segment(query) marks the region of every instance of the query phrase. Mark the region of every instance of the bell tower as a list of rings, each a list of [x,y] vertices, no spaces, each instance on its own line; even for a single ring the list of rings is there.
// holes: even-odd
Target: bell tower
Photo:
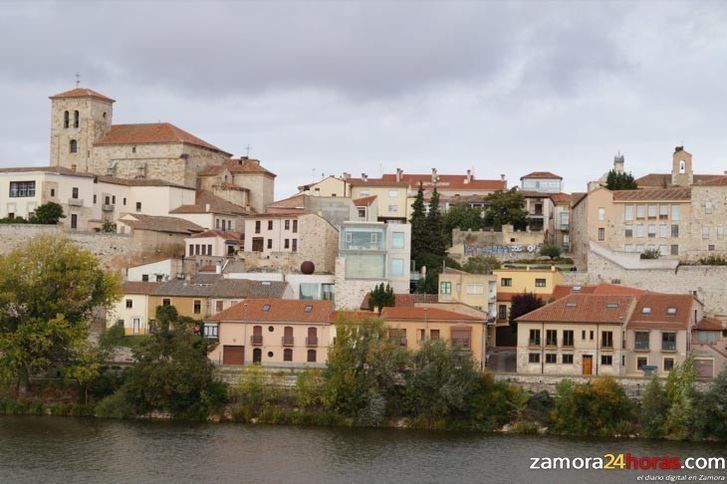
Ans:
[[[50,166],[59,166],[82,172],[89,172],[89,161],[92,155],[93,144],[107,133],[112,124],[112,111],[114,100],[90,89],[77,87],[75,89],[50,96],[51,105],[50,162]]]
[[[674,151],[671,178],[671,182],[673,186],[677,186],[688,187],[692,185],[693,181],[692,154],[684,150],[683,146],[677,146]]]

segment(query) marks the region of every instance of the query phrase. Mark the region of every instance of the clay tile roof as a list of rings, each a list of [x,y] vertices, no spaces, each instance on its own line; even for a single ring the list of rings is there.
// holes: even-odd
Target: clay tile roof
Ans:
[[[579,192],[571,194],[571,208],[573,208],[579,204],[580,202],[586,198],[588,194],[586,193]]]
[[[570,194],[559,192],[561,193],[554,193],[550,195],[550,198],[554,204],[570,204],[572,200],[572,198]]]
[[[124,281],[121,285],[122,294],[136,294],[145,295],[152,294],[162,283],[157,282],[135,281]]]
[[[625,286],[614,284],[607,283],[603,283],[593,287],[592,293],[602,295],[616,295],[639,296],[648,292],[641,289]]]
[[[473,176],[468,179],[466,174],[457,175],[453,174],[437,174],[437,181],[436,186],[440,189],[476,190],[493,191],[506,189],[506,181],[499,179],[478,179]],[[412,189],[418,189],[420,181],[424,188],[433,187],[432,174],[407,174],[405,173],[401,175],[401,180]],[[396,174],[384,174],[381,179],[388,182],[396,182]]]
[[[550,300],[554,301],[561,298],[571,294],[589,294],[593,293],[597,286],[580,286],[556,285],[552,293]]]
[[[651,173],[635,179],[635,181],[638,187],[659,187],[663,188],[672,186],[672,177],[671,173]],[[724,176],[725,175],[713,174],[693,174],[693,180],[694,184],[701,184]]]
[[[691,192],[690,188],[678,187],[672,188],[651,188],[632,190],[616,190],[612,192],[614,201],[642,201],[665,200],[690,200],[691,196]]]
[[[370,206],[377,198],[376,194],[371,196],[365,197],[364,197],[353,200],[353,204],[358,207],[365,206]]]
[[[276,218],[295,218],[302,215],[312,214],[313,212],[301,210],[293,209],[286,209],[288,210],[278,209],[281,211],[276,211],[254,214],[249,215],[248,218],[253,219]]]
[[[571,294],[517,318],[521,322],[551,322],[574,323],[609,323],[620,324],[626,322],[632,310],[636,300],[635,296],[613,296],[589,294]]]
[[[170,182],[165,180],[140,178],[130,179],[116,177],[103,175],[97,175],[96,177],[97,181],[111,184],[129,186],[167,186],[188,189],[193,189],[187,186]]]
[[[394,179],[374,178],[367,178],[366,180],[359,178],[350,178],[346,181],[352,186],[356,186],[363,187],[367,186],[376,187],[409,187],[409,183],[405,181],[398,182]]]
[[[545,179],[556,178],[562,180],[562,177],[551,172],[543,171],[536,171],[520,177],[520,181],[526,178],[536,178]]]
[[[99,140],[94,145],[144,144],[165,143],[184,143],[204,148],[225,154],[230,155],[222,150],[191,134],[169,123],[150,123],[146,124],[122,124],[112,125],[109,131]]]
[[[56,94],[49,97],[51,99],[77,98],[90,97],[106,101],[113,103],[115,100],[108,97],[93,90],[86,88],[76,88],[71,90]]]
[[[9,173],[32,172],[39,172],[54,173],[64,175],[83,177],[90,178],[94,178],[96,175],[84,172],[78,172],[64,167],[56,166],[38,166],[36,167],[18,167],[0,168],[0,173]]]
[[[172,214],[195,213],[217,213],[237,215],[247,215],[251,213],[251,210],[223,199],[207,191],[197,191],[195,197],[195,204],[182,205],[169,212]],[[209,204],[209,210],[206,209]]]
[[[270,298],[280,298],[284,292],[288,283],[280,281],[259,281],[243,279],[226,279],[220,274],[204,272],[192,276],[189,281],[185,279],[174,279],[160,285],[152,294],[156,296],[199,297],[205,297],[234,299],[257,298],[263,297]]]
[[[460,313],[436,308],[410,307],[385,307],[380,316],[385,320],[393,321],[394,320],[407,320],[424,321],[425,319],[431,321],[455,321],[459,322],[466,321],[482,321],[482,319],[470,316]]]
[[[709,317],[705,316],[696,324],[694,328],[695,330],[710,331],[721,331],[725,329],[725,325],[722,321],[718,319],[713,317]]]
[[[162,232],[187,234],[202,232],[206,229],[194,223],[187,220],[173,217],[161,216],[154,216],[138,214],[129,214],[128,218],[122,218],[118,220],[136,230],[148,230]]]
[[[232,173],[260,173],[269,175],[275,177],[276,175],[263,167],[258,159],[254,159],[242,157],[238,159],[230,159],[221,164],[216,165],[212,165],[206,168],[199,173],[200,176],[204,176],[217,175],[226,169]]]
[[[198,271],[200,273],[216,273],[216,265],[212,264],[208,265],[206,265],[199,268]]]
[[[204,319],[208,321],[241,321],[266,322],[313,323],[330,324],[333,305],[332,301],[312,300],[268,299],[249,299],[233,306],[215,315]]]
[[[695,185],[700,186],[727,186],[727,175],[723,176],[716,176],[712,178],[695,183]]]
[[[298,194],[287,198],[273,202],[272,204],[268,205],[267,209],[272,209],[270,208],[278,209],[282,208],[287,209],[304,209],[305,205],[305,199],[306,195],[302,194]]]
[[[231,241],[241,241],[241,234],[233,232],[213,229],[211,230],[207,230],[203,232],[192,235],[191,238],[219,237]]]
[[[438,302],[438,294],[422,294],[418,293],[416,294],[395,294],[395,307],[413,307],[418,303],[434,303]],[[365,310],[371,310],[370,301],[370,293],[367,293],[364,297],[360,306],[360,309]]]
[[[637,305],[627,326],[630,329],[687,329],[691,319],[691,312],[692,306],[696,301],[692,295],[678,294],[668,294],[646,293],[638,297]],[[668,311],[671,307],[676,310],[675,314],[669,314]],[[649,308],[646,313],[643,308]]]

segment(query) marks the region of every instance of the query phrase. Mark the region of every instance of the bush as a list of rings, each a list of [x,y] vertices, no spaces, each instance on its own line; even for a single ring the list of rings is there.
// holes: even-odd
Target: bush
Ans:
[[[559,258],[562,252],[561,247],[555,244],[543,244],[540,250],[540,255],[546,256],[551,259],[555,259]]]
[[[521,416],[529,399],[529,395],[519,386],[503,381],[495,381],[493,375],[489,373],[482,373],[479,377],[477,389],[472,395],[468,404],[470,417],[473,426],[485,430],[497,430]]]
[[[464,271],[475,274],[492,274],[493,270],[498,270],[501,266],[500,260],[493,256],[488,256],[481,255],[468,258],[466,262],[462,267]]]
[[[95,416],[101,418],[116,418],[120,419],[125,418],[133,418],[136,414],[134,407],[129,401],[126,394],[122,391],[117,391],[117,392],[105,398],[98,403],[95,408]]]
[[[714,254],[716,255],[710,255],[699,260],[699,264],[704,265],[727,265],[727,257],[720,255]]]
[[[647,249],[645,250],[640,255],[640,259],[646,259],[648,260],[659,259],[661,255],[660,251],[657,249]]]
[[[640,413],[640,422],[642,435],[649,438],[661,438],[664,434],[664,427],[666,415],[669,405],[664,389],[655,375],[647,386],[642,397]]]
[[[297,404],[301,409],[316,408],[322,407],[322,387],[323,383],[321,371],[317,369],[308,369],[298,374],[296,384],[296,396]]]

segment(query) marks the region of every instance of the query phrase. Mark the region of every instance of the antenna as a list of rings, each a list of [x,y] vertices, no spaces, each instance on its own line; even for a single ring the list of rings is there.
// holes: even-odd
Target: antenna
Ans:
[[[251,146],[249,144],[245,146],[246,153],[246,157],[250,158],[249,157],[251,148],[253,147]]]
[[[77,89],[80,85],[80,73],[77,72],[75,75],[76,79],[75,83]]]

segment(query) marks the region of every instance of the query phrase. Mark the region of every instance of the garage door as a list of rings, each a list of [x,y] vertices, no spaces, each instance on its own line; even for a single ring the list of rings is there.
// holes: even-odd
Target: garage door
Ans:
[[[710,359],[695,359],[694,365],[698,378],[712,378],[714,375],[714,361]]]
[[[228,365],[244,365],[244,346],[223,346],[223,364]]]

